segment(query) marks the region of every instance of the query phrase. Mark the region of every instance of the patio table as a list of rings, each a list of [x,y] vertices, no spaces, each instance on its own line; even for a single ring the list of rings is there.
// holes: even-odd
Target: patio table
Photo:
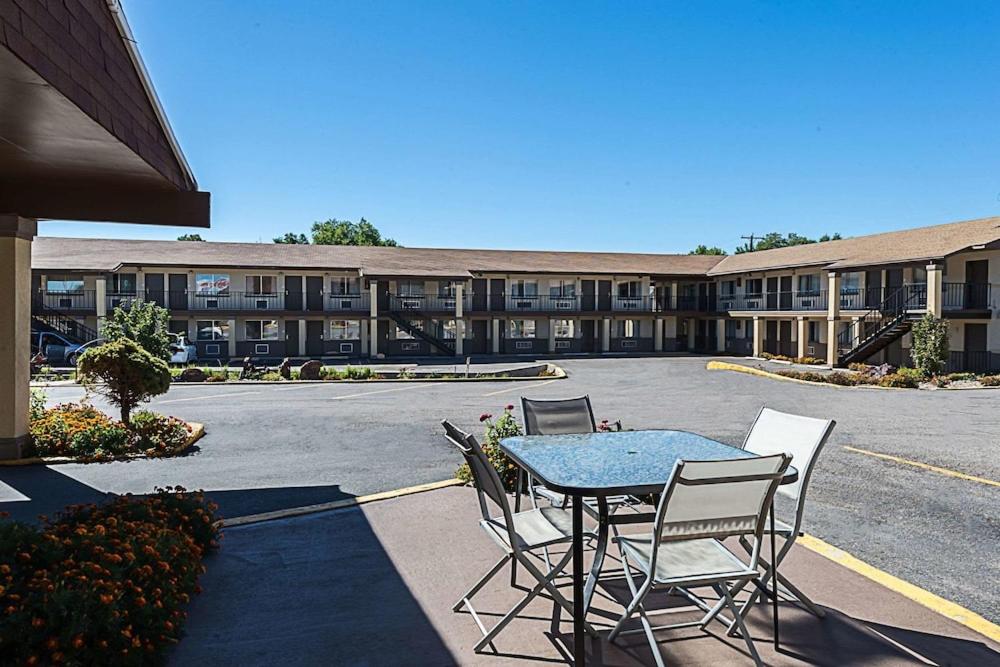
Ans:
[[[500,447],[513,461],[551,490],[565,494],[572,499],[572,516],[574,659],[577,666],[585,665],[585,634],[584,621],[606,551],[608,525],[652,521],[652,513],[609,516],[607,498],[616,495],[641,495],[662,492],[678,460],[720,460],[738,458],[752,458],[758,455],[691,432],[672,430],[643,430],[634,431],[512,437],[501,440]],[[598,536],[593,563],[585,584],[583,569],[583,501],[584,497],[595,497],[598,504]],[[770,594],[773,604],[775,646],[778,642],[777,577],[773,575],[774,589]],[[794,483],[798,478],[798,472],[789,465],[781,484]],[[775,548],[773,501],[770,510],[772,554]]]

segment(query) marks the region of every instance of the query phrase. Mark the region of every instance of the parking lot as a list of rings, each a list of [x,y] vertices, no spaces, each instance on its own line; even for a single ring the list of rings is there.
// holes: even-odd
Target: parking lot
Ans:
[[[1000,620],[1000,565],[995,556],[1000,533],[1000,459],[999,390],[920,392],[811,386],[705,369],[706,358],[562,359],[569,378],[517,382],[177,386],[151,404],[156,410],[206,424],[208,433],[191,454],[179,458],[98,464],[0,468],[0,509],[20,519],[54,511],[66,503],[98,499],[104,492],[143,493],[167,484],[208,490],[226,517],[318,503],[444,479],[452,475],[459,459],[440,436],[439,420],[446,417],[478,433],[481,412],[497,413],[521,395],[551,397],[591,394],[597,419],[621,420],[625,428],[671,428],[693,430],[729,443],[738,443],[761,406],[838,420],[838,425],[820,460],[810,490],[805,530],[888,572],[978,612],[994,622]],[[48,390],[50,402],[74,400],[83,394],[76,386]]]

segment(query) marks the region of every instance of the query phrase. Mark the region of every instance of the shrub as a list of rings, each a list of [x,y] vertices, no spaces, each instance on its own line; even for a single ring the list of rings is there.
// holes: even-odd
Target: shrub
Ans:
[[[372,378],[374,374],[370,367],[365,367],[347,366],[342,377],[353,380],[367,380]],[[403,377],[403,372],[402,370],[399,377]]]
[[[917,388],[920,382],[920,378],[911,373],[896,372],[884,376],[878,381],[879,386],[887,387],[906,388]]]
[[[925,379],[942,372],[947,361],[949,345],[948,338],[948,326],[946,321],[936,318],[930,313],[926,313],[923,318],[914,323],[912,330],[911,356],[915,366]]]
[[[87,350],[81,355],[78,364],[81,381],[87,388],[103,395],[114,405],[120,408],[122,423],[128,426],[131,412],[135,407],[157,395],[165,393],[169,389],[171,378],[168,365],[163,359],[157,358],[127,337],[116,341],[103,344]]]
[[[262,374],[260,378],[261,381],[277,382],[284,381],[284,377],[277,371],[269,371]]]
[[[806,381],[823,383],[827,381],[826,376],[820,373],[810,371],[780,370],[776,372],[782,376]]]
[[[88,404],[75,404],[69,403],[45,410],[38,418],[32,418],[30,429],[34,454],[41,456],[76,456],[85,443],[101,443],[101,434],[107,434],[113,448],[116,444],[120,427],[110,418],[99,410]]]
[[[170,360],[170,338],[167,333],[169,317],[169,311],[152,302],[135,300],[127,307],[121,305],[114,308],[101,328],[101,336],[109,342],[131,339],[152,355],[165,361]]]
[[[989,376],[984,376],[979,379],[981,385],[989,387],[995,387],[1000,386],[1000,375],[993,375]]]
[[[186,443],[191,434],[191,427],[185,422],[174,417],[162,415],[146,410],[136,412],[132,417],[131,425],[134,448],[150,456],[155,456],[176,451]]]
[[[320,378],[324,380],[336,380],[343,379],[346,375],[344,371],[340,371],[333,367],[327,367],[325,366],[320,369]]]
[[[5,611],[0,614],[0,664],[142,665],[163,662],[163,652],[180,638],[186,613],[181,609],[198,590],[197,577],[205,571],[201,561],[206,553],[217,546],[218,530],[213,517],[214,507],[199,494],[157,489],[155,495],[142,499],[124,495],[102,506],[77,506],[39,527],[8,521],[0,522],[0,597]]]
[[[485,413],[480,416],[480,422],[485,423],[485,431],[482,447],[484,452],[497,472],[506,490],[511,492],[517,489],[517,480],[520,468],[503,453],[499,446],[500,441],[508,437],[522,435],[523,431],[513,415],[514,405],[507,405],[501,415],[494,420],[491,414]],[[472,482],[472,475],[467,464],[463,463],[456,471],[456,477],[467,483]]]
[[[42,417],[45,411],[46,395],[44,391],[33,387],[30,391],[29,408],[29,419],[33,421],[34,420]]]

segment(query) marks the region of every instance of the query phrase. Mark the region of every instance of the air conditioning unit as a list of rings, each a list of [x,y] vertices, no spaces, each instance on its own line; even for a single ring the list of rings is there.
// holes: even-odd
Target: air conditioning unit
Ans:
[[[208,299],[205,303],[205,307],[209,309],[219,309],[219,303],[218,299]]]
[[[415,299],[405,299],[401,301],[401,307],[404,309],[408,309],[417,310],[421,308],[421,300]]]
[[[351,310],[353,307],[354,301],[350,299],[341,299],[339,303],[339,309],[344,310]]]
[[[255,302],[255,309],[269,309],[269,301],[266,299],[257,299]]]
[[[442,304],[443,309],[450,310],[454,310],[456,306],[456,298],[449,298],[442,301],[443,305]]]
[[[746,310],[757,310],[761,308],[761,299],[748,299],[746,302]]]
[[[350,354],[354,352],[354,343],[341,342],[339,346],[339,352],[343,354]]]
[[[406,352],[416,352],[420,350],[420,343],[416,341],[404,341],[401,345],[401,351]]]
[[[574,305],[573,300],[567,299],[560,299],[553,302],[555,309],[569,310],[573,309]]]
[[[622,349],[633,349],[637,347],[637,340],[622,340],[620,344]]]
[[[59,307],[68,309],[73,307],[73,302],[72,298],[59,298]]]
[[[216,356],[221,354],[221,349],[219,344],[209,344],[205,346],[204,351],[206,355],[216,355]]]
[[[813,346],[808,346],[807,349],[807,354],[811,355],[815,354],[815,347]]]
[[[814,303],[813,299],[801,299],[800,302],[799,307],[802,309],[812,308]]]
[[[255,344],[254,349],[254,355],[269,355],[269,344]]]
[[[529,350],[533,349],[533,342],[528,340],[522,341],[515,341],[515,350]]]
[[[571,345],[569,340],[555,340],[555,349],[570,349]]]
[[[514,308],[521,310],[526,310],[531,309],[534,305],[534,300],[516,300],[513,304]]]

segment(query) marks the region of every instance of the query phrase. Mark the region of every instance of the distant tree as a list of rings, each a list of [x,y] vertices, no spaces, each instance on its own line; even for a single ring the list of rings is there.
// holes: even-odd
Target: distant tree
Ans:
[[[747,244],[740,246],[735,250],[736,254],[742,254],[748,252],[816,243],[816,240],[794,233],[790,233],[784,236],[780,233],[776,232],[771,232],[764,236],[751,247]],[[841,238],[840,233],[836,233],[831,236],[825,235],[818,240],[822,241],[837,240]]]
[[[167,361],[171,358],[170,347],[170,338],[167,333],[168,329],[169,314],[168,310],[150,301],[135,300],[127,307],[120,305],[115,307],[109,315],[101,328],[101,337],[110,342],[126,339],[134,341],[153,356]]]
[[[701,244],[687,254],[692,255],[711,255],[722,256],[727,255],[726,251],[718,247],[709,247],[703,244]]]
[[[176,238],[179,241],[191,241],[204,242],[205,240],[200,234],[194,233],[187,233],[189,234],[184,234]]]
[[[322,222],[317,222],[312,225],[311,231],[313,243],[319,245],[385,246],[397,246],[396,241],[390,238],[383,238],[378,229],[362,217],[357,224],[351,221],[332,219]]]
[[[309,241],[305,234],[297,234],[289,232],[280,237],[276,237],[272,240],[277,244],[309,244]]]
[[[818,240],[820,242],[825,242],[833,240],[841,240],[842,236],[838,233],[834,233],[833,235],[825,234],[821,236]]]

